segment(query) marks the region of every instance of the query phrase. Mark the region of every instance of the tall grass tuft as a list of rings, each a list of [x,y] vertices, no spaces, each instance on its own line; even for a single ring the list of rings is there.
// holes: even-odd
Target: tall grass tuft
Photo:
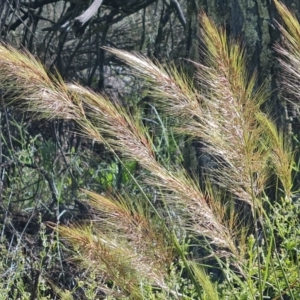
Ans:
[[[93,219],[80,225],[64,226],[53,223],[47,224],[59,233],[76,254],[73,260],[86,271],[95,274],[102,293],[113,298],[127,297],[131,299],[263,299],[270,297],[281,299],[286,295],[295,300],[299,295],[299,264],[298,249],[300,236],[296,229],[298,222],[291,224],[290,219],[296,217],[298,204],[292,201],[294,195],[295,154],[289,136],[285,136],[284,129],[278,129],[271,117],[260,109],[270,95],[265,84],[258,88],[256,74],[249,74],[243,48],[240,43],[228,38],[225,30],[219,28],[202,12],[200,19],[204,46],[201,50],[205,58],[204,62],[193,62],[197,70],[195,79],[187,78],[173,66],[166,68],[140,55],[110,48],[104,48],[130,66],[135,75],[143,79],[147,94],[164,117],[177,121],[168,123],[167,131],[191,137],[204,145],[203,151],[213,159],[214,164],[205,166],[206,182],[199,184],[199,178],[192,178],[182,166],[161,161],[157,156],[155,144],[147,128],[143,125],[141,113],[133,113],[109,99],[106,95],[96,93],[75,83],[64,83],[58,74],[51,75],[29,53],[17,51],[6,45],[0,45],[0,85],[4,103],[33,113],[36,117],[49,119],[56,118],[72,120],[78,124],[80,134],[105,146],[125,168],[127,161],[136,161],[142,169],[138,178],[135,173],[130,174],[136,193],[127,194],[122,191],[100,194],[90,191],[83,190],[87,202],[94,210]],[[280,61],[283,68],[283,84],[297,97],[300,34],[300,25],[286,7],[275,1],[278,9],[288,29],[278,25],[285,39],[283,45],[276,48],[282,57]],[[221,277],[217,280],[212,277],[218,270]],[[213,273],[207,274],[205,267]]]

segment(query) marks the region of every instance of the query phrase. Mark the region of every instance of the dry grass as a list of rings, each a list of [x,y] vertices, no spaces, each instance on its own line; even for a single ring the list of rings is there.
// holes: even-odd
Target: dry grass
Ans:
[[[166,283],[172,263],[181,252],[180,237],[174,237],[174,228],[182,226],[184,231],[191,233],[195,239],[200,236],[208,241],[213,255],[219,258],[227,257],[244,277],[248,276],[245,264],[246,232],[234,210],[228,210],[222,198],[218,199],[213,191],[215,184],[243,205],[251,207],[253,221],[258,214],[263,225],[265,191],[271,178],[274,174],[281,184],[287,199],[292,196],[292,184],[293,156],[289,142],[276,127],[268,116],[262,113],[261,106],[269,96],[264,86],[256,89],[256,75],[248,74],[244,52],[240,44],[227,38],[226,32],[217,28],[203,13],[201,19],[205,62],[194,62],[197,72],[194,84],[172,67],[166,69],[142,56],[111,48],[104,48],[131,66],[135,74],[144,79],[149,88],[149,94],[166,116],[178,119],[181,125],[176,130],[182,134],[201,140],[207,153],[213,157],[218,167],[207,170],[208,178],[207,190],[202,192],[197,181],[191,178],[184,169],[177,166],[165,166],[157,159],[152,141],[138,114],[132,115],[122,107],[110,101],[105,95],[101,95],[74,83],[65,84],[58,76],[49,75],[45,70],[29,53],[17,51],[6,45],[0,45],[0,84],[6,104],[30,111],[44,118],[72,119],[79,125],[81,134],[104,145],[114,154],[121,153],[122,158],[137,161],[146,175],[138,184],[155,189],[158,193],[158,200],[165,205],[165,216],[158,211],[145,193],[138,199],[121,196],[110,197],[85,190],[91,204],[97,212],[92,226],[75,226],[71,227],[51,225],[82,254],[81,261],[84,266],[93,268],[105,282],[110,281],[117,285],[121,294],[128,295],[135,299],[142,298],[140,283],[144,282],[172,293]],[[297,49],[300,27],[286,9],[276,1],[278,8],[290,31],[280,28],[285,38],[285,48],[276,47],[287,60],[280,60],[286,72],[287,86],[297,96],[296,82],[299,78],[298,70],[300,55]],[[196,278],[206,283],[208,293],[217,299],[215,288],[208,283],[207,275],[192,264],[189,272],[194,272]],[[257,221],[254,229],[257,235]],[[176,214],[172,219],[170,212]],[[167,214],[169,219],[163,220]],[[107,291],[107,285],[102,287]]]

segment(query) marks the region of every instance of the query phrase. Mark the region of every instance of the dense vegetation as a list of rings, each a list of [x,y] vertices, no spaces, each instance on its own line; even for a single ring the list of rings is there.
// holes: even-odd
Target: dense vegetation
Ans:
[[[300,299],[299,232],[299,142],[294,128],[287,128],[274,119],[267,82],[258,87],[256,74],[249,74],[243,47],[202,13],[201,17],[202,61],[192,63],[197,71],[195,77],[191,78],[173,64],[165,66],[139,55],[108,47],[103,49],[131,67],[131,75],[138,78],[144,97],[135,94],[132,98],[118,99],[99,93],[73,82],[66,83],[57,71],[50,73],[28,51],[21,52],[6,44],[0,45],[0,79],[1,101],[6,108],[1,116],[1,221],[0,299],[265,299]],[[285,25],[279,25],[283,41],[275,47],[280,61],[281,95],[296,114],[299,106],[300,46],[300,25],[295,16],[276,0],[276,5]],[[185,169],[182,151],[190,139],[197,145],[204,167],[200,170]],[[53,142],[50,123],[64,133]],[[44,134],[38,133],[33,120],[38,120],[39,128]]]

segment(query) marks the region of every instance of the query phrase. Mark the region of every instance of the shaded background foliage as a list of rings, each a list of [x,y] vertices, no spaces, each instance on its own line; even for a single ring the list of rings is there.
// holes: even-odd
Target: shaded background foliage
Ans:
[[[147,104],[142,92],[143,82],[135,78],[119,60],[103,50],[102,45],[141,53],[164,64],[174,61],[193,76],[193,66],[184,59],[201,60],[198,15],[202,9],[220,25],[224,26],[228,33],[241,40],[245,45],[250,69],[258,69],[259,83],[268,78],[271,90],[276,90],[277,84],[276,71],[278,67],[273,47],[280,37],[275,23],[279,17],[271,0],[134,0],[104,0],[101,6],[88,22],[82,25],[75,20],[88,8],[92,1],[80,0],[23,0],[3,0],[0,4],[0,26],[1,40],[18,48],[24,48],[35,55],[51,72],[57,70],[64,80],[78,82],[99,92],[106,92],[114,101],[117,97],[124,106],[135,107],[138,103],[144,109],[145,123],[153,128],[153,135],[157,134],[159,139],[160,132],[154,125],[158,123],[156,112]],[[83,187],[99,192],[120,190],[130,183],[121,165],[101,146],[96,145],[74,133],[76,127],[72,122],[62,121],[33,121],[31,114],[21,114],[13,110],[1,107],[1,141],[0,154],[2,238],[6,237],[7,244],[17,246],[21,243],[28,252],[31,247],[24,238],[25,234],[36,249],[37,257],[43,240],[40,236],[42,222],[49,221],[64,223],[77,221],[93,213],[85,205],[78,200],[78,190]],[[63,251],[57,248],[52,249],[49,243],[48,249],[56,253],[60,264],[53,261],[51,268],[44,268],[47,260],[41,259],[40,267],[29,267],[32,271],[28,277],[34,282],[37,273],[48,272],[49,277],[64,276],[64,286],[72,286],[73,266],[66,266]],[[185,167],[192,172],[199,172],[199,168],[209,162],[209,157],[202,155],[200,145],[187,140],[183,149]],[[297,127],[298,122],[295,111],[288,111],[288,106],[275,91],[269,102],[280,123],[284,123],[286,128]],[[287,6],[300,14],[300,1],[286,1]],[[133,172],[139,173],[138,165],[132,164],[127,167]],[[48,241],[54,243],[55,239],[52,235]],[[31,257],[33,263],[35,258]]]
[[[181,49],[180,44],[184,42],[184,34],[185,20],[179,20],[178,15],[186,10],[184,0],[181,5],[175,6],[173,1],[156,1],[152,0],[144,1],[103,1],[100,9],[88,22],[81,26],[73,22],[75,18],[88,8],[90,1],[58,1],[6,1],[2,2],[2,20],[1,33],[3,40],[16,45],[21,45],[37,55],[41,61],[51,69],[56,68],[64,79],[80,81],[86,85],[104,89],[104,73],[108,74],[108,69],[113,69],[117,62],[113,62],[112,58],[107,56],[100,47],[107,45],[132,51],[136,50],[155,57],[175,58],[180,56]]]

